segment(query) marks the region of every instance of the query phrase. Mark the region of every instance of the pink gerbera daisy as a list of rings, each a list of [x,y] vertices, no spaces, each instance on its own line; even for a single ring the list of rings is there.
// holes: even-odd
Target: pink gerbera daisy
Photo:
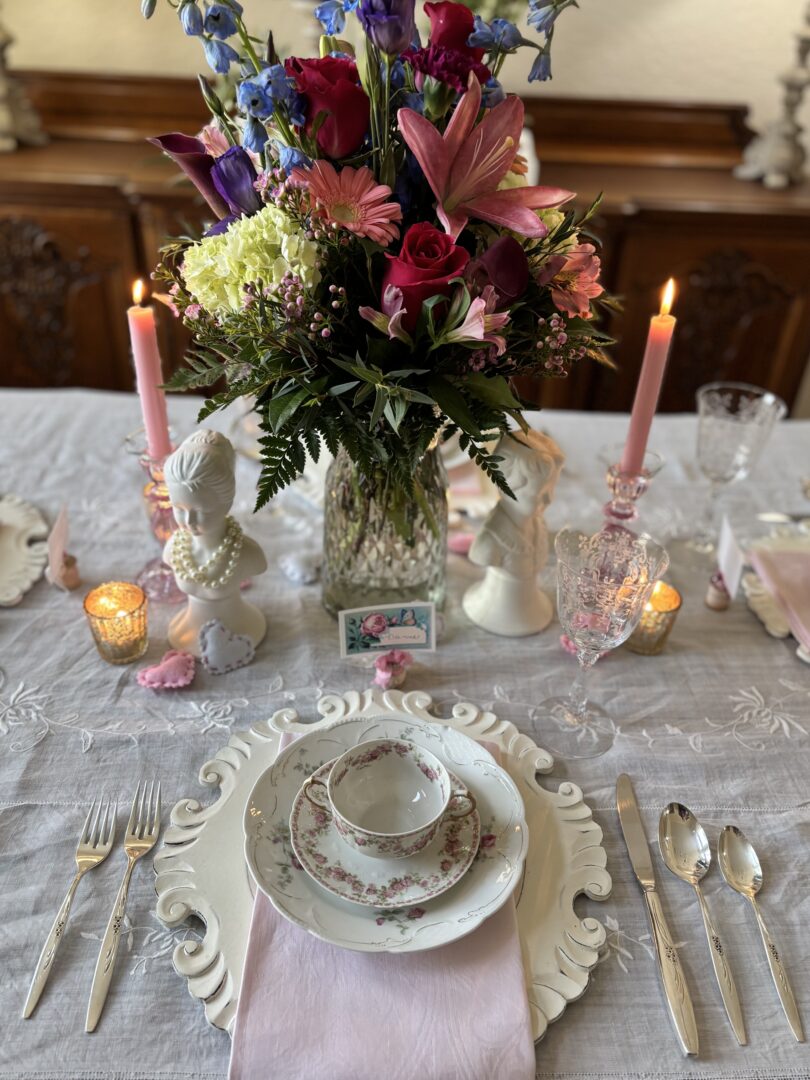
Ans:
[[[402,210],[397,202],[387,201],[392,193],[389,186],[377,183],[373,173],[366,167],[356,169],[346,166],[338,173],[331,163],[317,159],[308,170],[297,166],[292,172],[291,179],[308,189],[312,211],[325,220],[360,236],[367,237],[385,247],[400,235],[394,222],[402,219]]]

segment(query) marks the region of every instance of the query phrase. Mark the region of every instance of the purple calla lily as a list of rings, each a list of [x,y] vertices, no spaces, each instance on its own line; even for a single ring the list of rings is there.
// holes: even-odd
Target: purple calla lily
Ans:
[[[263,202],[253,186],[258,176],[249,155],[241,146],[232,146],[214,162],[211,172],[211,178],[218,193],[225,201],[231,214],[240,214],[251,215],[261,208]]]
[[[174,161],[193,183],[218,218],[223,218],[229,214],[228,204],[217,189],[211,175],[215,160],[206,150],[205,146],[199,139],[176,132],[147,139],[147,141],[161,149]]]

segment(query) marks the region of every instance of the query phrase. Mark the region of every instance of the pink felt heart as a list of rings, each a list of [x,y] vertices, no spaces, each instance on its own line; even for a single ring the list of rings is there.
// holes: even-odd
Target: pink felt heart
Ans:
[[[191,683],[195,677],[196,663],[194,656],[187,652],[172,650],[166,653],[158,664],[138,670],[137,681],[143,687],[155,690],[183,688]]]
[[[201,659],[205,667],[211,674],[218,675],[224,674],[249,664],[255,656],[255,647],[251,638],[245,635],[235,634],[218,619],[213,619],[204,624],[199,633],[199,642]]]

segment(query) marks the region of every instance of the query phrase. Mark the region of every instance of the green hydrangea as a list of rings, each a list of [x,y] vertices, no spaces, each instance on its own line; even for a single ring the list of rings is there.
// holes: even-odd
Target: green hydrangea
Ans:
[[[201,306],[213,314],[241,310],[245,284],[261,282],[263,286],[279,283],[287,272],[298,274],[306,288],[314,288],[321,278],[316,265],[318,245],[304,236],[298,225],[276,206],[266,206],[253,216],[240,218],[224,233],[204,238],[186,251],[182,271],[187,289]]]

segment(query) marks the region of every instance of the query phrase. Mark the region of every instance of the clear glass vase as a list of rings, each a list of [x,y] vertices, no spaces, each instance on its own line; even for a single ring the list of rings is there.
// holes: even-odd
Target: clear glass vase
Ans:
[[[447,477],[438,449],[429,450],[420,463],[414,478],[419,497],[411,499],[391,483],[390,474],[381,468],[370,478],[360,472],[342,448],[328,470],[325,488],[324,547],[322,581],[324,606],[333,616],[342,609],[411,600],[434,601],[439,607],[444,601],[447,545]]]

